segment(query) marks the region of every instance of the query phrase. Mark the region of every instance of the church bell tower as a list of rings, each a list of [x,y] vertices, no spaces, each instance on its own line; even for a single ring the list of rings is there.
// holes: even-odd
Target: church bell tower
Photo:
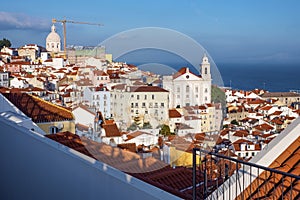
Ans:
[[[205,53],[202,59],[202,62],[200,67],[201,71],[201,75],[204,80],[211,80],[210,64],[208,60],[208,58]]]

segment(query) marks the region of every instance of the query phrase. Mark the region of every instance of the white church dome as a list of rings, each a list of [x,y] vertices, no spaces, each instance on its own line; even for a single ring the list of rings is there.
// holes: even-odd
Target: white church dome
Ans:
[[[59,52],[60,50],[61,43],[61,39],[58,33],[56,33],[56,27],[55,29],[54,23],[51,28],[51,32],[48,35],[46,39],[46,47],[47,51]]]
[[[56,33],[56,29],[54,25],[52,25],[51,30],[51,31],[48,35],[46,39],[46,42],[60,42],[61,40],[60,36]]]

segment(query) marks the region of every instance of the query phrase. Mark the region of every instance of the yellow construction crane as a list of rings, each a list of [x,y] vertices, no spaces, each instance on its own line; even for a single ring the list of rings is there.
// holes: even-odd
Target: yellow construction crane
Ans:
[[[59,22],[63,24],[63,29],[64,45],[64,53],[65,59],[67,54],[66,53],[66,23],[82,24],[92,25],[103,26],[103,24],[96,23],[82,22],[75,21],[71,20],[67,20],[65,19],[61,20],[55,19],[53,17],[52,22],[53,24]]]

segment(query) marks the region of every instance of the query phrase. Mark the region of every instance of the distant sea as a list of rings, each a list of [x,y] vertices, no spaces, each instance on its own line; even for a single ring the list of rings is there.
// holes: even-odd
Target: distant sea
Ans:
[[[224,85],[230,87],[230,84],[233,89],[251,90],[256,88],[265,89],[272,92],[280,92],[294,90],[300,90],[300,65],[294,64],[217,64],[219,70],[223,79]]]
[[[234,89],[248,90],[252,90],[258,88],[267,90],[271,92],[281,92],[293,90],[300,90],[300,64],[235,64],[218,64],[217,62],[217,67],[219,70],[223,80],[224,86],[229,87],[231,86]],[[176,71],[184,66],[188,66],[193,71],[195,68],[186,63],[164,63],[164,64],[172,67]],[[147,67],[149,68],[144,68],[144,70],[148,70],[165,75],[163,72],[161,67],[151,65]],[[132,63],[138,66],[143,63]]]

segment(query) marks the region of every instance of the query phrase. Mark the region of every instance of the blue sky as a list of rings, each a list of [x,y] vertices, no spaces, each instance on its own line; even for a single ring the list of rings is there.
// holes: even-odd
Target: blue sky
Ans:
[[[265,62],[300,63],[300,0],[254,0],[250,1],[232,0],[171,0],[135,1],[131,0],[123,1],[108,0],[104,1],[71,1],[55,0],[43,2],[31,0],[2,1],[0,11],[0,38],[8,38],[15,47],[30,43],[36,43],[45,47],[45,39],[50,30],[52,18],[62,19],[65,17],[71,20],[87,22],[104,23],[103,27],[73,24],[67,24],[67,43],[81,45],[97,45],[105,39],[120,32],[135,28],[148,27],[160,27],[172,29],[187,35],[197,41],[205,48],[217,63],[233,63],[246,62],[260,63]],[[62,25],[57,24],[58,33],[62,36]]]

